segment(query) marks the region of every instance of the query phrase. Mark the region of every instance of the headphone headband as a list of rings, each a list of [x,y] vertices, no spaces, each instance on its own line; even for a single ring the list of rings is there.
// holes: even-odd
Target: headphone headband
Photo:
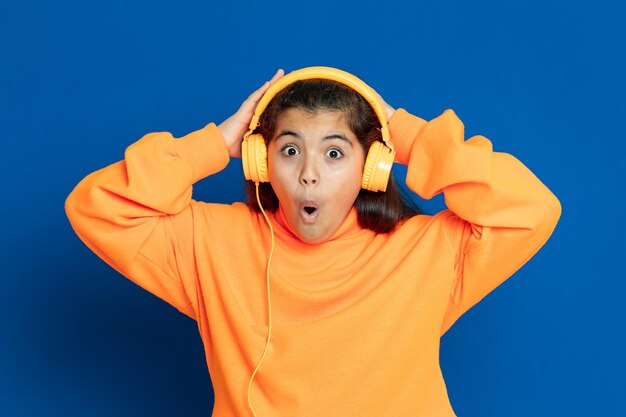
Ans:
[[[377,115],[381,125],[382,138],[386,145],[393,151],[393,145],[390,139],[387,121],[387,117],[383,105],[376,92],[359,78],[345,71],[330,67],[318,66],[314,66],[293,71],[282,77],[269,87],[257,105],[249,126],[249,130],[244,137],[248,136],[258,127],[260,116],[275,95],[288,86],[300,80],[315,79],[325,79],[335,81],[353,89],[361,95],[372,107]]]

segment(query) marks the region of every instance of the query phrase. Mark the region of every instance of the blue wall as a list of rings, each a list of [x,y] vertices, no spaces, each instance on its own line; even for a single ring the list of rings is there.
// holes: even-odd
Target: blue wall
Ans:
[[[623,2],[490,1],[384,2],[228,2],[193,1],[175,7],[171,1],[35,1],[3,2],[0,6],[0,113],[4,154],[0,169],[2,233],[0,267],[0,416],[138,416],[210,415],[214,398],[196,323],[114,272],[78,241],[62,210],[65,197],[84,175],[122,158],[125,147],[150,131],[168,131],[179,137],[212,121],[219,123],[236,110],[242,101],[280,66],[288,71],[311,65],[330,65],[353,72],[378,90],[389,103],[430,120],[451,107],[464,122],[467,137],[479,133],[491,139],[495,150],[514,154],[560,198],[564,211],[553,237],[527,265],[461,318],[442,339],[441,362],[452,405],[459,416],[493,416],[618,415],[626,391],[624,279],[623,206],[625,137],[622,127],[625,112],[626,14]],[[241,199],[241,165],[238,159],[222,172],[197,184],[195,199],[225,202]],[[421,204],[431,213],[443,207],[441,197]]]

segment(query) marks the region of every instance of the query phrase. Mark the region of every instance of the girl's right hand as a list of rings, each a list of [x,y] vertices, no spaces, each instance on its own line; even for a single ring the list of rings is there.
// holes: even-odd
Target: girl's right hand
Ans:
[[[249,96],[240,107],[237,112],[221,123],[218,127],[221,132],[227,146],[230,158],[241,158],[241,144],[243,136],[248,129],[252,117],[257,104],[267,89],[276,81],[284,75],[284,71],[280,68],[275,74],[270,81],[266,81],[263,85]]]

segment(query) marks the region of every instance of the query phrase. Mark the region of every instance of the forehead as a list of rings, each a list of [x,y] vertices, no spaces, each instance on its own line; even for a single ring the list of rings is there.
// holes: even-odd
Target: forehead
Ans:
[[[346,133],[352,133],[345,112],[337,110],[317,110],[313,112],[299,108],[291,108],[282,112],[278,117],[276,123],[276,133],[285,128],[300,130],[304,131],[311,130],[340,130]]]

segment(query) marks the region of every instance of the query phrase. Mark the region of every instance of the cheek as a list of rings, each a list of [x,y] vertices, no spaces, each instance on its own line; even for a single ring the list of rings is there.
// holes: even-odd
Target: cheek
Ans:
[[[282,200],[287,191],[286,189],[286,185],[280,176],[275,172],[270,171],[270,183],[275,193],[279,199],[280,200]]]
[[[342,184],[342,187],[347,187],[349,190],[355,187],[360,188],[362,177],[362,167],[357,164],[355,165],[347,165],[336,171],[332,174],[335,180]]]
[[[362,184],[363,170],[362,166],[357,166],[354,170],[351,177],[352,183],[352,189],[353,193],[351,197],[352,201],[350,202],[353,204],[362,188],[361,185]]]
[[[333,190],[334,197],[336,202],[343,207],[344,206],[352,206],[358,195],[361,189],[362,172],[355,168],[351,168],[341,172],[338,172],[336,177],[332,178],[331,180],[334,185]]]
[[[291,183],[288,179],[290,176],[287,167],[280,163],[276,164],[269,160],[268,163],[268,171],[271,185],[275,193],[279,200],[284,202],[284,199],[289,196]]]

